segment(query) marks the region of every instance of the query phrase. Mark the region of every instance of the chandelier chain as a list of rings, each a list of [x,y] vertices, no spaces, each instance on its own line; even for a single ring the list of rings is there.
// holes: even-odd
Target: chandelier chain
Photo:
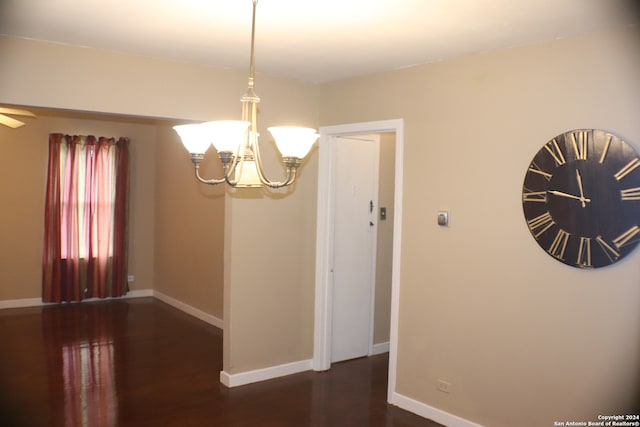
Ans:
[[[191,156],[197,180],[205,184],[213,185],[225,183],[235,188],[266,187],[274,189],[290,185],[295,181],[298,168],[318,137],[315,129],[293,126],[279,126],[267,128],[275,138],[276,145],[282,156],[282,162],[286,172],[285,181],[272,181],[266,177],[263,169],[258,138],[257,118],[260,99],[255,92],[255,37],[257,0],[253,0],[249,73],[247,92],[241,97],[242,109],[242,120],[222,120],[197,124],[174,126]],[[224,177],[220,179],[205,179],[200,176],[200,163],[204,158],[204,154],[210,144],[215,146],[223,168]]]

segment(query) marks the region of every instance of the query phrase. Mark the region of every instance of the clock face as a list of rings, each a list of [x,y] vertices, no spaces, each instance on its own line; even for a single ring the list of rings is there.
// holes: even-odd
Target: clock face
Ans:
[[[615,135],[599,130],[571,130],[554,138],[545,144],[534,157],[525,176],[522,195],[524,213],[530,232],[538,243],[549,255],[570,266],[582,268],[597,268],[615,263],[630,253],[640,241],[640,158],[634,149]]]

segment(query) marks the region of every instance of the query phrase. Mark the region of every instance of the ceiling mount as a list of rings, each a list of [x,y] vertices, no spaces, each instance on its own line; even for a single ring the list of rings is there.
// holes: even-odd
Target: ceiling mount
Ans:
[[[8,127],[14,129],[18,128],[26,124],[21,121],[11,117],[8,115],[23,116],[35,118],[35,114],[32,113],[26,110],[4,107],[0,107],[0,124]]]
[[[257,119],[259,98],[255,92],[255,65],[254,54],[256,11],[257,0],[252,0],[253,5],[249,74],[247,91],[241,98],[242,120],[222,120],[174,126],[185,147],[189,151],[197,179],[204,184],[213,185],[225,183],[235,188],[267,187],[274,189],[291,185],[296,179],[297,170],[319,136],[314,129],[296,126],[279,126],[267,128],[275,140],[276,145],[282,156],[282,162],[286,171],[286,178],[282,181],[273,181],[267,178],[264,172],[259,148]],[[205,179],[200,176],[199,169],[205,153],[211,144],[215,147],[223,167],[224,177],[216,179]]]

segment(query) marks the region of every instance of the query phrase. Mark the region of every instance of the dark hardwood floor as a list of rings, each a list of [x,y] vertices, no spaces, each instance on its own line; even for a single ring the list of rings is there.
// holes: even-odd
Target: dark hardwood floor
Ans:
[[[386,404],[387,356],[382,355],[335,364],[328,373],[307,372],[265,382],[229,389],[219,383],[219,373],[222,367],[222,332],[155,299],[140,298],[32,308],[0,310],[0,426],[31,427],[63,426],[68,427],[158,426],[319,427],[375,426],[394,427],[432,427],[440,425]]]

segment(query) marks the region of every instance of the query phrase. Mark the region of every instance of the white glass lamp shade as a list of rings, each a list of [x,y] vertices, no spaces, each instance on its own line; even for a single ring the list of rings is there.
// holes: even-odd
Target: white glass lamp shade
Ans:
[[[245,140],[245,133],[250,123],[246,121],[222,120],[224,121],[214,121],[202,123],[201,125],[203,133],[207,135],[209,141],[216,149],[219,153],[224,152],[238,153],[238,148]]]
[[[269,127],[268,129],[274,138],[277,147],[283,157],[292,157],[301,159],[306,156],[319,136],[314,129],[301,127],[287,126]]]
[[[173,128],[178,134],[183,144],[189,153],[194,154],[204,154],[210,146],[210,140],[202,131],[201,124],[188,124],[175,126]]]

